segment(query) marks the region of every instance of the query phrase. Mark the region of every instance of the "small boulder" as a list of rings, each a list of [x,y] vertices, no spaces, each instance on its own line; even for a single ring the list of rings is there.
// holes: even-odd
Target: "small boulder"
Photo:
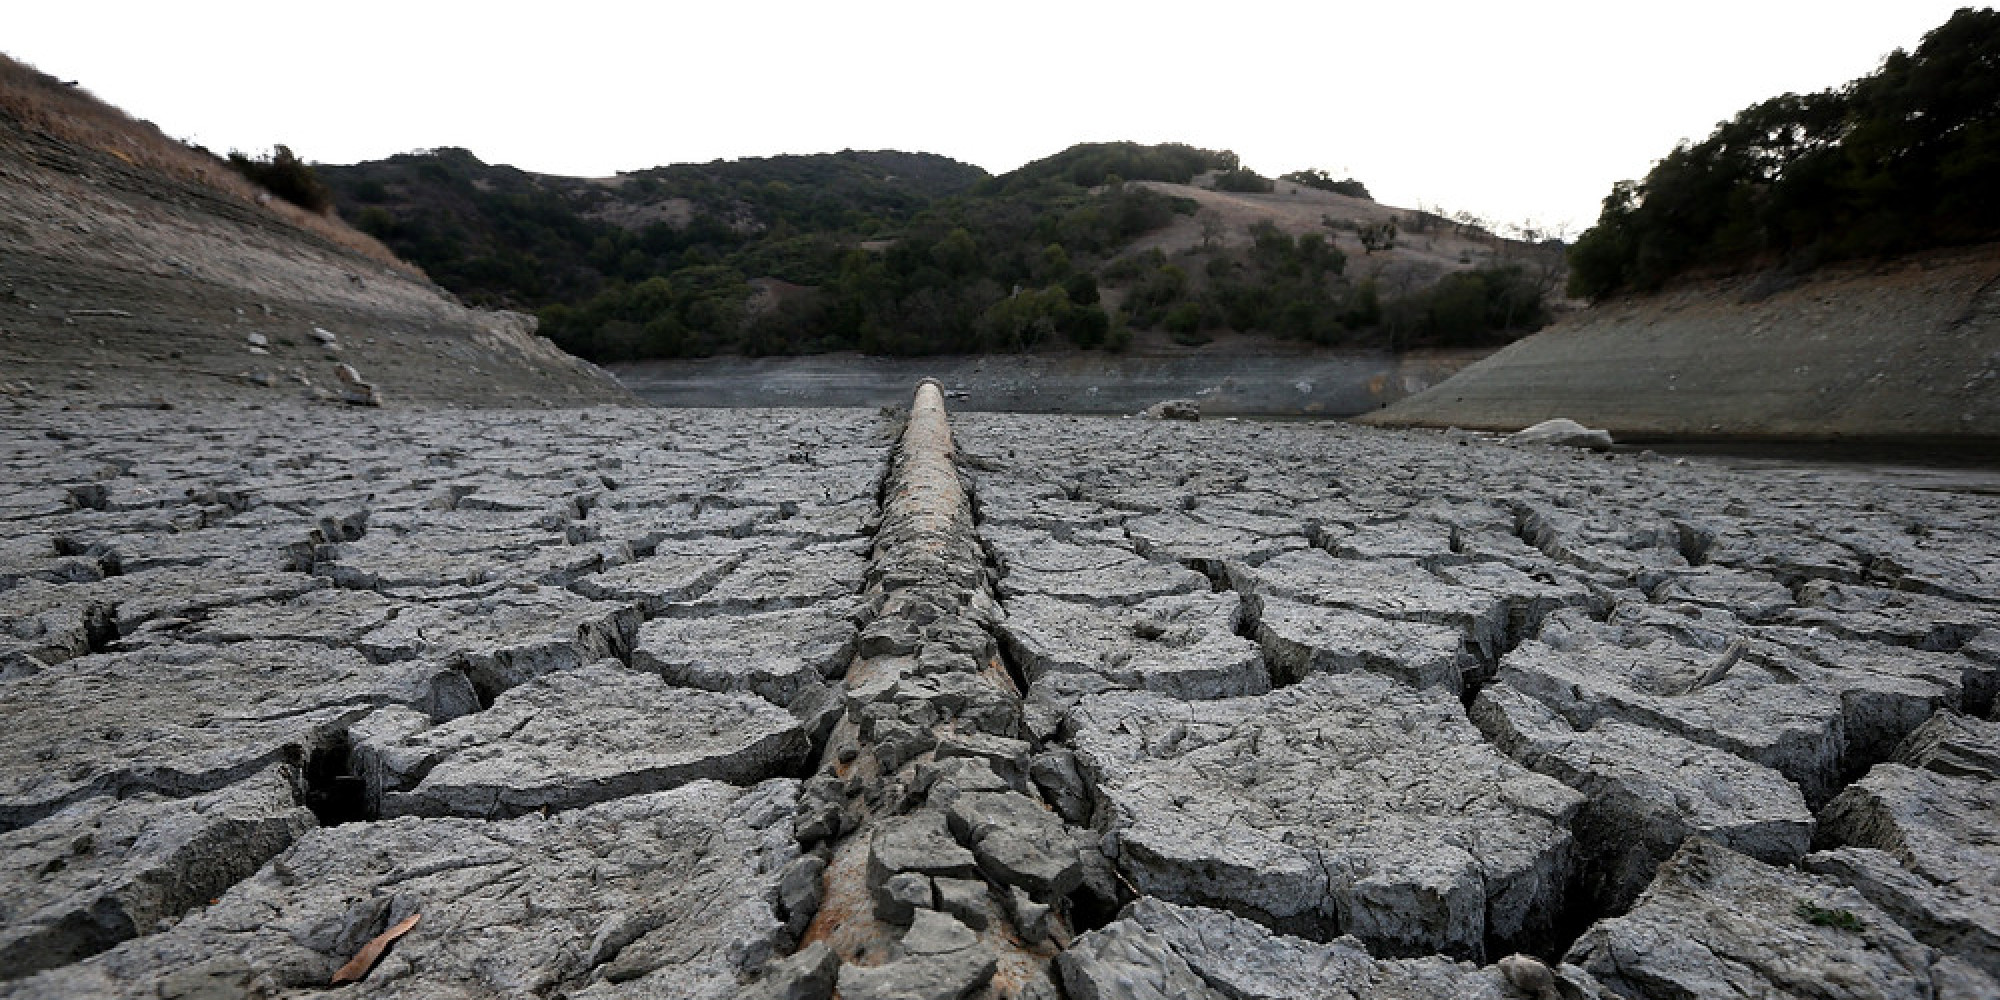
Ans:
[[[1613,443],[1610,433],[1605,430],[1588,428],[1572,420],[1564,418],[1555,418],[1538,423],[1507,437],[1503,443],[1511,446],[1522,445],[1545,445],[1589,448],[1595,450],[1609,449]]]
[[[1545,963],[1530,956],[1516,953],[1501,959],[1498,966],[1506,980],[1519,991],[1537,997],[1557,996],[1554,975]]]
[[[1185,399],[1163,400],[1142,411],[1142,415],[1152,419],[1200,421],[1200,405],[1198,401]]]
[[[368,406],[381,406],[381,398],[375,387],[370,383],[363,381],[351,364],[341,363],[335,366],[336,373],[342,385],[342,401],[353,405]]]
[[[909,926],[918,910],[931,908],[934,903],[932,883],[926,876],[913,872],[903,872],[891,876],[874,890],[874,912],[877,919],[890,924]]]

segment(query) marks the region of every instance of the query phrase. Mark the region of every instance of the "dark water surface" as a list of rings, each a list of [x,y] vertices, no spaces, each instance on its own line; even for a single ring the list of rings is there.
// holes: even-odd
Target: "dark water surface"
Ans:
[[[801,406],[902,406],[922,378],[937,378],[953,410],[1129,415],[1164,399],[1195,399],[1206,414],[1340,417],[1364,413],[1440,382],[1488,353],[1484,351],[1410,353],[1312,351],[1294,354],[1212,355],[1191,351],[1182,354],[1112,355],[1096,352],[896,358],[838,354],[785,358],[724,358],[644,362],[611,366],[613,373],[640,398],[657,405],[691,407]]]

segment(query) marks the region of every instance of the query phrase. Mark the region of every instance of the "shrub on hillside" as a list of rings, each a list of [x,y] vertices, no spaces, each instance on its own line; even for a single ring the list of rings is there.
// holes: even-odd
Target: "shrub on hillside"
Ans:
[[[1247,168],[1240,167],[1217,174],[1212,185],[1216,191],[1243,193],[1270,193],[1274,188],[1273,181]]]
[[[1343,195],[1372,201],[1373,198],[1363,183],[1351,177],[1344,179],[1336,180],[1324,170],[1312,168],[1282,174],[1279,179],[1313,188]]]
[[[324,214],[332,206],[332,193],[316,174],[311,166],[298,158],[287,146],[280,144],[270,154],[253,158],[233,150],[228,156],[228,163],[240,174],[261,186],[272,194],[312,212]]]
[[[1079,306],[1095,306],[1100,300],[1100,293],[1097,278],[1086,271],[1073,273],[1063,280],[1063,286],[1072,303]]]

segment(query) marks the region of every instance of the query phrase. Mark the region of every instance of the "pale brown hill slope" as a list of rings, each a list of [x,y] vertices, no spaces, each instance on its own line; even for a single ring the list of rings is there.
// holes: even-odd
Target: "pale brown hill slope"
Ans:
[[[534,336],[530,317],[467,309],[371,239],[344,225],[266,196],[213,157],[187,147],[70,86],[0,56],[0,391],[15,398],[111,403],[161,400],[319,398],[339,389],[335,366],[349,363],[392,404],[556,405],[627,401],[631,397],[606,374]]]
[[[1619,301],[1589,309],[1502,350],[1434,387],[1363,418],[1367,423],[1511,430],[1553,417],[1567,417],[1626,438],[1933,439],[1963,442],[2000,440],[2000,243],[1894,260],[1829,267],[1798,278],[1768,273],[1692,284],[1658,295]]]
[[[1137,183],[1172,197],[1190,199],[1198,206],[1192,215],[1177,215],[1171,224],[1137,239],[1119,255],[1143,254],[1156,248],[1170,258],[1202,246],[1206,238],[1237,247],[1251,242],[1250,228],[1267,221],[1289,235],[1321,233],[1347,257],[1345,275],[1354,281],[1373,279],[1386,299],[1428,287],[1447,273],[1491,266],[1519,266],[1542,281],[1553,296],[1560,297],[1565,266],[1560,243],[1537,244],[1506,238],[1480,227],[1417,209],[1401,208],[1279,180],[1270,193],[1242,193],[1211,190],[1209,175],[1185,185],[1146,180]],[[1397,227],[1391,247],[1371,251],[1361,240],[1360,228],[1388,224]]]

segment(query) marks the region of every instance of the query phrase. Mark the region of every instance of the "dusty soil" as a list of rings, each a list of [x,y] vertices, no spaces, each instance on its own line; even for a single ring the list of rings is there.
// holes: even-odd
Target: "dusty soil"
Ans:
[[[13,114],[22,106],[48,108],[69,97],[37,102],[33,77],[7,76],[0,112],[0,393],[131,404],[222,399],[320,398],[339,389],[335,366],[349,363],[389,402],[501,405],[564,405],[629,400],[629,395],[604,373],[533,335],[529,316],[469,310],[392,256],[370,254],[363,238],[328,218],[302,224],[299,211],[191,171],[169,171],[127,149],[131,136],[160,141],[152,126],[127,121],[125,129],[76,127],[78,114]],[[335,336],[331,348],[314,337],[315,328]]]
[[[1512,430],[1559,415],[1630,438],[1925,441],[1952,445],[2000,440],[2000,244],[1827,269],[1801,278],[1767,274],[1698,283],[1659,295],[1596,307],[1510,346],[1447,382],[1367,417],[1376,424]]]

